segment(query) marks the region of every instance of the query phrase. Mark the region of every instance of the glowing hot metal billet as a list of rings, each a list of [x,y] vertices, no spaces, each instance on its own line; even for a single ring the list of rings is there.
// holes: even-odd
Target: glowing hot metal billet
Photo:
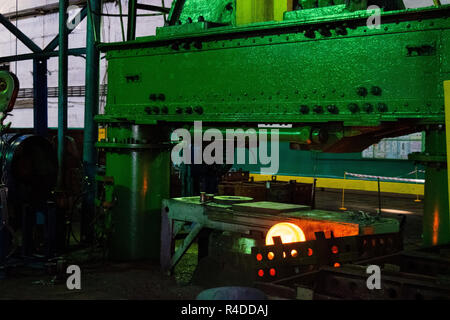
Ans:
[[[271,229],[267,232],[266,239],[266,245],[274,245],[273,237],[280,237],[282,242],[283,243],[287,243],[302,242],[306,240],[305,235],[302,229],[293,223],[283,222],[284,223],[279,223],[270,228]]]

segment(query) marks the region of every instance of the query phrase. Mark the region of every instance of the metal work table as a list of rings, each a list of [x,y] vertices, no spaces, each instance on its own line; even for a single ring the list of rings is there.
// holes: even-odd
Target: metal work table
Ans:
[[[281,222],[290,222],[299,226],[304,232],[307,240],[315,240],[315,232],[324,232],[325,236],[330,237],[331,232],[337,237],[387,233],[394,233],[399,231],[399,224],[398,220],[379,217],[373,217],[351,212],[337,212],[318,210],[311,210],[309,206],[284,204],[265,201],[262,209],[259,205],[264,202],[256,202],[248,203],[244,206],[240,204],[229,205],[216,203],[211,201],[202,203],[199,197],[185,197],[163,200],[162,211],[161,246],[161,265],[164,271],[172,271],[183,255],[194,241],[202,229],[206,228],[236,233],[255,240],[256,245],[263,245],[267,231],[274,225]],[[187,223],[191,223],[191,228],[181,247],[174,251],[175,237]],[[290,211],[288,212],[277,212],[277,206],[280,211]]]

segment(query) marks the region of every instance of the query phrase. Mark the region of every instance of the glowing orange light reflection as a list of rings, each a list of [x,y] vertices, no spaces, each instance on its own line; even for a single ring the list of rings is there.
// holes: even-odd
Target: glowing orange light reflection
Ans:
[[[437,208],[436,208],[433,214],[433,228],[432,243],[433,245],[437,245],[438,244],[439,224],[439,212]]]
[[[300,227],[292,223],[282,222],[284,223],[279,223],[271,227],[266,236],[266,245],[274,245],[273,237],[280,237],[282,242],[283,243],[304,242],[306,239],[304,233]]]
[[[338,247],[334,245],[335,246],[332,246],[331,250],[333,254],[337,254],[339,251]]]

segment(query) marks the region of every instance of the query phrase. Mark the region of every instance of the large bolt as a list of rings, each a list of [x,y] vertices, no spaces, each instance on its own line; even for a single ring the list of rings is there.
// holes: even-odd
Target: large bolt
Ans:
[[[359,107],[358,104],[354,103],[350,103],[348,106],[348,110],[349,108],[350,112],[355,113],[359,111]]]
[[[7,84],[5,80],[4,79],[0,79],[0,92],[2,92],[6,90],[7,88]]]
[[[156,114],[159,114],[160,112],[160,111],[159,107],[156,106],[152,108],[152,112]]]
[[[358,95],[363,97],[367,96],[368,92],[368,90],[364,87],[358,87],[357,89],[357,93]]]
[[[327,106],[328,113],[329,112],[333,114],[338,114],[339,112],[339,108],[338,110],[337,106],[333,105],[328,105],[330,106]]]
[[[194,45],[195,48],[200,50],[203,47],[202,42],[198,41],[196,41],[195,40]]]
[[[187,115],[188,114],[192,114],[193,112],[193,111],[192,107],[187,107],[186,110]]]
[[[184,110],[180,107],[177,107],[175,112],[178,114],[181,114],[183,111]]]
[[[328,37],[332,35],[330,30],[330,26],[328,25],[324,26],[323,26],[318,29],[319,33],[323,36]]]
[[[371,89],[371,94],[375,95],[376,96],[380,96],[382,93],[382,89],[380,87],[376,86],[372,86]]]
[[[369,103],[365,103],[363,106],[363,110],[368,113],[371,113],[373,110],[373,105]]]
[[[348,33],[345,27],[341,26],[337,26],[335,30],[337,35],[347,35]]]
[[[303,105],[301,106],[300,107],[300,113],[305,114],[309,113],[309,107],[307,105]]]
[[[200,106],[196,106],[194,109],[195,112],[201,115],[202,113],[203,115],[203,108]]]
[[[386,112],[388,109],[387,105],[384,103],[378,103],[377,106],[378,111],[381,112]]]
[[[169,107],[165,106],[164,107],[163,106],[161,110],[163,114],[168,114],[168,108]]]
[[[309,28],[310,29],[305,30],[305,37],[310,38],[315,38],[315,31],[313,29]]]
[[[313,110],[314,112],[319,114],[323,113],[323,107],[318,105],[315,105],[313,108]]]

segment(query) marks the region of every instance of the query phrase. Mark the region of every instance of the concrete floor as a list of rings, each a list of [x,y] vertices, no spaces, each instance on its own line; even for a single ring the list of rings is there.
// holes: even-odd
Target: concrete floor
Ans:
[[[81,274],[82,289],[70,291],[66,288],[65,281],[52,281],[53,277],[46,274],[43,270],[26,268],[15,268],[8,278],[0,280],[0,299],[142,299],[160,299],[175,300],[194,299],[204,288],[192,284],[191,279],[197,261],[196,245],[193,245],[177,267],[173,276],[168,276],[161,273],[157,263],[123,263],[97,262],[85,263],[81,265],[82,275]],[[414,248],[420,246],[421,232],[421,221],[423,206],[423,202],[414,202],[414,197],[396,195],[382,194],[382,209],[389,209],[390,212],[383,212],[383,216],[398,218],[402,215],[406,216],[405,235],[405,248]],[[378,207],[378,199],[376,193],[353,193],[347,192],[345,205],[348,210],[363,210],[374,214]],[[317,209],[336,210],[341,207],[341,195],[340,191],[317,190],[316,199],[316,205]],[[396,210],[400,210],[397,214]]]

